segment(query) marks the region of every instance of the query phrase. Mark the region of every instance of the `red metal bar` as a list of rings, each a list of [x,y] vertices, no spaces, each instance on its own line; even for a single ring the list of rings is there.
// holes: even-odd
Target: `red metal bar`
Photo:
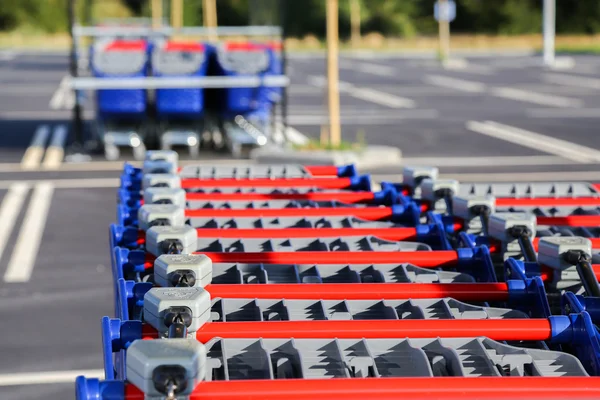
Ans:
[[[377,220],[388,219],[393,216],[393,209],[389,207],[347,207],[333,208],[288,208],[240,209],[203,209],[185,210],[185,217],[283,217],[288,216],[292,217],[305,216],[353,216],[367,220]]]
[[[454,251],[430,251],[384,252],[366,251],[362,252],[342,251],[299,251],[297,252],[261,252],[251,253],[239,252],[223,253],[211,252],[198,252],[194,254],[205,254],[215,262],[265,263],[272,264],[364,264],[389,263],[409,263],[424,268],[453,267],[458,263],[458,254]]]
[[[335,192],[320,192],[298,193],[206,193],[187,193],[186,198],[189,201],[199,200],[238,201],[277,200],[299,200],[322,201],[339,201],[345,203],[356,203],[369,202],[374,199],[374,193],[365,191],[337,191]]]
[[[596,183],[592,184],[592,187],[596,190],[600,192],[600,183]]]
[[[426,320],[340,320],[312,321],[271,321],[249,322],[213,322],[204,324],[196,333],[196,337],[200,342],[205,343],[216,337],[223,338],[288,338],[293,337],[297,339],[306,338],[396,338],[400,337],[421,338],[455,338],[484,336],[496,341],[542,341],[549,340],[552,335],[551,325],[549,319],[510,319],[502,320],[498,319],[476,320]]]
[[[181,184],[182,188],[187,189],[201,187],[272,187],[276,188],[287,187],[315,187],[331,189],[342,189],[350,187],[352,180],[351,178],[336,178],[318,177],[316,178],[299,178],[277,179],[262,178],[250,179],[236,179],[232,178],[214,179],[202,179],[192,178],[182,179]]]
[[[505,400],[509,398],[526,398],[530,400],[562,400],[566,399],[591,400],[600,398],[600,378],[592,377],[415,377],[386,377],[380,378],[297,379],[249,380],[215,381],[198,383],[190,400],[363,400],[367,399],[390,400],[476,400]],[[125,400],[144,400],[144,394],[136,387],[128,383],[125,387]]]
[[[577,198],[496,198],[496,207],[540,207],[563,206],[600,206],[600,197],[581,197]]]
[[[336,166],[332,165],[315,165],[311,166],[305,166],[304,168],[313,176],[326,176],[337,177],[338,173],[338,169]]]
[[[312,299],[331,300],[367,300],[374,299],[391,300],[444,298],[451,297],[460,301],[508,301],[508,287],[506,283],[450,283],[446,284],[406,283],[362,283],[358,288],[355,283],[341,284],[322,283],[324,284],[250,284],[245,285],[231,284],[224,284],[208,285],[205,289],[210,293],[212,298],[246,298],[275,299],[279,298],[308,300]]]
[[[587,216],[583,215],[579,215],[575,216],[556,217],[538,216],[537,219],[537,224],[540,225],[563,226],[591,227],[600,227],[600,215]]]
[[[417,233],[415,228],[288,228],[282,229],[250,228],[246,229],[236,228],[227,229],[211,228],[197,228],[198,237],[229,238],[304,238],[337,237],[371,235],[386,240],[394,241],[411,240],[416,240]]]

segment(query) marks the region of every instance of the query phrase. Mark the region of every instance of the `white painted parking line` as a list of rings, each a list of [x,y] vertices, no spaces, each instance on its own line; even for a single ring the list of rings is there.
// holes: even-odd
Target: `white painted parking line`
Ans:
[[[10,184],[8,192],[5,195],[0,206],[0,221],[3,221],[0,225],[0,258],[1,258],[6,247],[7,243],[14,228],[15,223],[24,203],[30,188],[30,184],[22,182],[18,182]]]
[[[9,374],[4,374],[0,375],[0,386],[19,386],[41,384],[51,384],[68,383],[72,385],[78,376],[84,376],[87,378],[92,378],[105,379],[104,370],[98,369],[92,370],[82,370],[60,371],[34,372]]]
[[[355,98],[376,104],[381,105],[395,109],[408,108],[414,108],[416,105],[413,100],[370,88],[358,87],[348,82],[339,81],[338,86],[339,93],[343,93]],[[319,87],[325,87],[326,83],[326,80],[324,76],[307,76],[307,82],[312,85]]]
[[[466,125],[467,129],[471,131],[533,149],[569,159],[576,162],[583,163],[595,163],[600,162],[600,151],[591,148],[537,133],[491,121],[480,122],[474,121],[469,121]]]
[[[53,134],[42,165],[43,169],[48,170],[55,170],[59,168],[63,160],[64,156],[64,148],[68,133],[66,125],[57,125],[54,129]]]
[[[379,76],[386,77],[395,77],[399,75],[397,69],[389,66],[376,64],[372,63],[360,63],[341,60],[339,64],[340,68],[349,69],[357,72]]]
[[[455,89],[455,90],[473,93],[482,93],[486,91],[486,87],[483,83],[454,78],[444,76],[436,75],[426,75],[423,79],[425,83],[446,88]]]
[[[4,277],[5,282],[25,282],[29,281],[34,267],[45,226],[54,190],[54,183],[47,182],[38,182],[35,186],[30,203],[25,215],[21,229]]]
[[[546,93],[537,93],[520,89],[507,87],[491,88],[491,94],[497,97],[519,101],[533,103],[541,105],[570,108],[579,108],[583,106],[583,101],[579,99],[548,94]]]
[[[8,51],[4,51],[0,52],[0,61],[10,61],[14,60],[17,56],[18,55],[15,51],[7,50]]]
[[[562,85],[578,87],[582,87],[588,89],[600,90],[600,79],[562,74],[552,74],[548,73],[543,75],[543,80],[550,83]]]
[[[439,113],[437,110],[427,109],[403,110],[399,109],[393,113],[371,113],[366,111],[362,114],[356,114],[342,113],[341,118],[341,124],[346,125],[385,126],[407,120],[415,120],[434,119],[439,117]],[[290,115],[288,118],[288,124],[297,126],[312,126],[326,124],[329,120],[328,115],[317,115],[308,114],[304,115]]]
[[[532,103],[549,106],[569,108],[579,108],[583,106],[583,101],[579,99],[554,95],[546,93],[537,93],[532,91],[509,87],[492,87],[488,88],[484,83],[473,81],[460,79],[437,75],[426,75],[423,79],[425,83],[437,86],[454,89],[459,91],[475,93],[488,93],[493,96],[512,100]]]
[[[593,108],[571,109],[551,109],[541,108],[539,109],[527,109],[526,112],[529,117],[538,118],[550,118],[548,119],[556,118],[560,119],[569,118],[593,118],[597,119],[600,118],[600,108]]]
[[[49,104],[49,108],[53,110],[57,110],[65,108],[65,98],[69,90],[69,80],[70,80],[69,76],[64,76],[61,81],[58,87],[51,98]]]
[[[579,163],[574,161],[555,156],[492,156],[488,157],[403,157],[402,162],[405,165],[429,165],[439,167],[467,167],[490,166],[536,166],[559,165],[570,165]]]
[[[26,150],[21,162],[22,169],[28,170],[38,168],[42,159],[45,149],[46,142],[50,132],[50,129],[48,125],[40,125],[35,132],[29,147]]]

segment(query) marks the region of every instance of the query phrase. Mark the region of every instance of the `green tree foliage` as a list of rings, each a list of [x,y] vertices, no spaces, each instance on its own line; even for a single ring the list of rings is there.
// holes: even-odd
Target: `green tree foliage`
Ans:
[[[285,5],[287,31],[290,36],[301,37],[311,34],[321,37],[325,36],[325,0],[217,0],[219,25],[277,24],[282,16],[280,6]],[[515,34],[541,33],[543,0],[455,0],[458,8],[457,18],[452,24],[453,33]],[[434,0],[360,0],[362,29],[363,33],[376,32],[392,36],[409,36],[417,34],[434,34],[438,27],[432,16]],[[65,31],[67,22],[66,9],[67,0],[0,0],[0,31],[21,28],[50,32]],[[587,34],[600,32],[600,0],[557,0],[557,33]],[[95,16],[122,16],[126,14],[141,16],[150,16],[149,0],[93,0],[95,4],[93,8]],[[202,0],[184,0],[184,24],[188,26],[202,25]],[[350,35],[350,0],[340,0],[340,33],[344,38]],[[91,0],[77,0],[80,11],[83,3]]]

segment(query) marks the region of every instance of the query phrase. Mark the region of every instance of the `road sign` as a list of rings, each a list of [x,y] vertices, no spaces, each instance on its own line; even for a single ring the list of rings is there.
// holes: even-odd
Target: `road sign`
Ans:
[[[452,0],[446,1],[437,1],[434,5],[434,17],[437,21],[452,22],[456,17],[456,3]]]

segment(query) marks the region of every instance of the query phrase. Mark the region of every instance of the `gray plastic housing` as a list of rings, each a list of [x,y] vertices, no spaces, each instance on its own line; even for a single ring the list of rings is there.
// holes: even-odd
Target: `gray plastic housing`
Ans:
[[[174,242],[178,243],[182,247],[181,254],[190,254],[196,251],[198,246],[197,239],[197,230],[188,225],[178,227],[168,226],[156,226],[149,228],[146,232],[146,251],[157,257],[167,252],[168,244]]]
[[[565,270],[574,266],[568,262],[563,259],[564,254],[570,250],[576,250],[581,251],[587,254],[591,257],[592,253],[592,245],[590,240],[583,237],[566,237],[555,236],[553,237],[546,237],[540,238],[538,245],[538,262],[541,264],[557,270]]]
[[[163,287],[168,287],[172,286],[170,280],[173,274],[184,271],[188,271],[193,273],[196,281],[194,287],[204,287],[211,283],[213,267],[211,259],[204,255],[197,255],[191,254],[187,255],[163,254],[156,259],[154,263],[154,279],[156,284]]]
[[[145,161],[165,161],[169,162],[174,165],[178,165],[179,157],[177,151],[167,150],[152,150],[146,152]]]
[[[218,228],[222,229],[239,228],[247,229],[258,228],[276,229],[297,228],[301,227],[308,228],[371,228],[402,227],[402,225],[386,221],[376,221],[364,220],[354,217],[334,216],[320,217],[265,217],[261,218],[251,217],[221,217],[213,218],[191,217],[188,224],[196,228]]]
[[[207,343],[209,368],[205,380],[290,379],[318,379],[384,377],[443,377],[447,376],[468,377],[532,376],[553,377],[588,376],[580,361],[572,355],[555,351],[520,348],[499,343],[483,337],[471,338],[444,339],[410,339],[404,338],[374,339],[213,339]]]
[[[186,193],[184,189],[174,188],[164,188],[150,187],[152,188],[145,189],[143,193],[144,204],[153,204],[162,202],[169,203],[181,208],[186,208]]]
[[[422,268],[409,264],[305,264],[294,265],[290,264],[257,264],[235,263],[214,263],[212,284],[248,284],[289,283],[472,283],[476,280],[470,275],[463,273]]]
[[[173,227],[180,227],[185,225],[185,209],[173,204],[143,204],[138,210],[138,225],[140,230],[148,230],[154,221],[161,220],[163,223]]]
[[[475,214],[473,211],[474,207],[479,206],[486,206],[490,210],[490,214],[492,214],[496,211],[495,206],[495,197],[490,195],[482,196],[468,195],[470,196],[454,196],[452,202],[452,215],[462,219],[465,224],[467,233],[480,234],[483,229],[483,224],[480,216]]]
[[[142,189],[144,190],[151,187],[160,187],[177,188],[181,188],[181,179],[179,175],[175,174],[144,174],[142,180]]]
[[[488,232],[491,237],[505,243],[509,243],[515,241],[515,239],[507,233],[509,229],[515,226],[523,226],[528,228],[531,233],[531,237],[535,237],[537,225],[537,220],[535,215],[531,213],[521,213],[500,212],[490,215],[489,222]]]
[[[190,395],[199,382],[203,380],[209,370],[207,368],[207,349],[200,341],[185,339],[170,339],[168,340],[139,340],[133,341],[127,350],[126,365],[127,380],[141,390],[145,395],[147,399],[164,399],[165,396],[157,391],[152,380],[152,376],[155,369],[162,366],[182,366],[186,372],[187,387],[179,396],[185,396]]]
[[[460,184],[457,180],[442,180],[424,179],[421,184],[421,199],[432,204],[435,211],[440,212],[446,212],[446,200],[442,197],[439,197],[436,193],[437,191],[446,189],[451,191],[453,196],[459,192]]]
[[[228,239],[198,238],[196,251],[201,252],[281,252],[310,251],[385,251],[389,252],[398,251],[432,251],[431,247],[425,244],[416,242],[395,242],[383,240],[372,236],[359,236],[355,237],[331,238],[301,238],[279,239]]]
[[[229,165],[207,166],[189,165],[182,168],[180,175],[184,178],[213,179],[231,178],[238,179],[244,179],[267,178],[273,179],[280,178],[307,178],[312,176],[303,166],[299,165],[253,165],[249,166],[239,165]]]
[[[408,166],[403,168],[403,185],[410,187],[414,189],[419,186],[420,182],[425,179],[429,179],[436,180],[438,179],[439,172],[438,168],[431,167]]]
[[[204,323],[210,320],[211,301],[209,293],[201,287],[175,288],[154,287],[147,292],[144,296],[144,311],[143,315],[144,321],[156,329],[160,334],[164,336],[168,335],[169,328],[165,325],[164,320],[165,316],[172,307],[184,307],[190,310],[191,314],[191,323],[188,329],[188,336],[193,337],[193,333],[197,331]]]
[[[144,174],[177,174],[178,168],[177,164],[168,161],[162,160],[146,160],[143,164],[142,170]]]
[[[391,300],[321,300],[316,299],[300,300],[271,299],[213,299],[211,319],[214,322],[269,321],[343,320],[389,320],[412,319],[501,319],[528,318],[527,314],[511,309],[483,307],[470,305],[451,298],[437,299]],[[318,298],[317,292],[314,298]]]
[[[571,183],[563,182],[537,182],[533,183],[501,183],[485,184],[481,183],[469,184],[461,184],[460,195],[492,195],[498,197],[532,198],[547,197],[598,197],[598,191],[590,184],[586,182],[575,182]]]

